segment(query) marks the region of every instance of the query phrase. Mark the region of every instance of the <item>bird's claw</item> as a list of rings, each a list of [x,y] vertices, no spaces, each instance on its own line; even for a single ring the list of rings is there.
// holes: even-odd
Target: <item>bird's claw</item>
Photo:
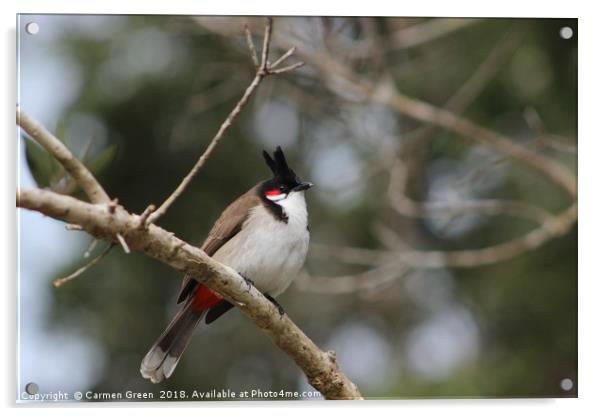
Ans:
[[[246,283],[247,285],[247,293],[249,293],[251,289],[252,286],[254,286],[254,281],[246,276],[241,274],[241,275]]]
[[[281,318],[285,313],[285,312],[283,308],[272,296],[267,293],[265,293],[264,296],[273,304],[277,307],[279,312]]]

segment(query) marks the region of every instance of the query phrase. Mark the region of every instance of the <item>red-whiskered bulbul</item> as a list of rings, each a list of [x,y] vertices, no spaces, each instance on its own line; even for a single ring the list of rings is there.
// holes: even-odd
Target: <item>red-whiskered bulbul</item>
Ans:
[[[309,227],[304,191],[312,187],[312,183],[302,181],[288,165],[282,150],[279,146],[272,157],[264,151],[263,156],[274,177],[259,183],[229,205],[217,220],[201,248],[210,256],[233,269],[250,282],[279,308],[281,315],[284,311],[274,298],[282,293],[297,275],[305,260],[309,242]],[[208,325],[234,306],[210,289],[193,279],[185,277],[178,300],[183,305],[142,361],[140,370],[143,377],[157,383],[171,376],[199,323]]]

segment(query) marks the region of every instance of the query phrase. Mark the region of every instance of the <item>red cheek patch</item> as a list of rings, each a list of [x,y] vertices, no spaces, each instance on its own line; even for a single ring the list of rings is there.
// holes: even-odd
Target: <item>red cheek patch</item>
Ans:
[[[281,194],[281,192],[279,190],[275,189],[265,192],[266,197],[267,196],[277,196]]]

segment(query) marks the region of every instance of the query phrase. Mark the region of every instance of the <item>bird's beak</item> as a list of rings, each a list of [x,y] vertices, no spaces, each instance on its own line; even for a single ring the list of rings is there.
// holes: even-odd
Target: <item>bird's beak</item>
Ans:
[[[309,189],[314,186],[314,184],[310,182],[302,182],[296,186],[291,190],[295,192],[301,191],[304,191]]]

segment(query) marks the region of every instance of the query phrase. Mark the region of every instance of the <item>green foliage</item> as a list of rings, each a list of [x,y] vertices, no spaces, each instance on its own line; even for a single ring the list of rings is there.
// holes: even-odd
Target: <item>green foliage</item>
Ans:
[[[57,161],[51,156],[38,144],[31,139],[23,135],[21,139],[25,142],[26,148],[26,159],[30,170],[34,179],[39,187],[44,188],[49,187],[51,181],[59,171],[61,168]]]

